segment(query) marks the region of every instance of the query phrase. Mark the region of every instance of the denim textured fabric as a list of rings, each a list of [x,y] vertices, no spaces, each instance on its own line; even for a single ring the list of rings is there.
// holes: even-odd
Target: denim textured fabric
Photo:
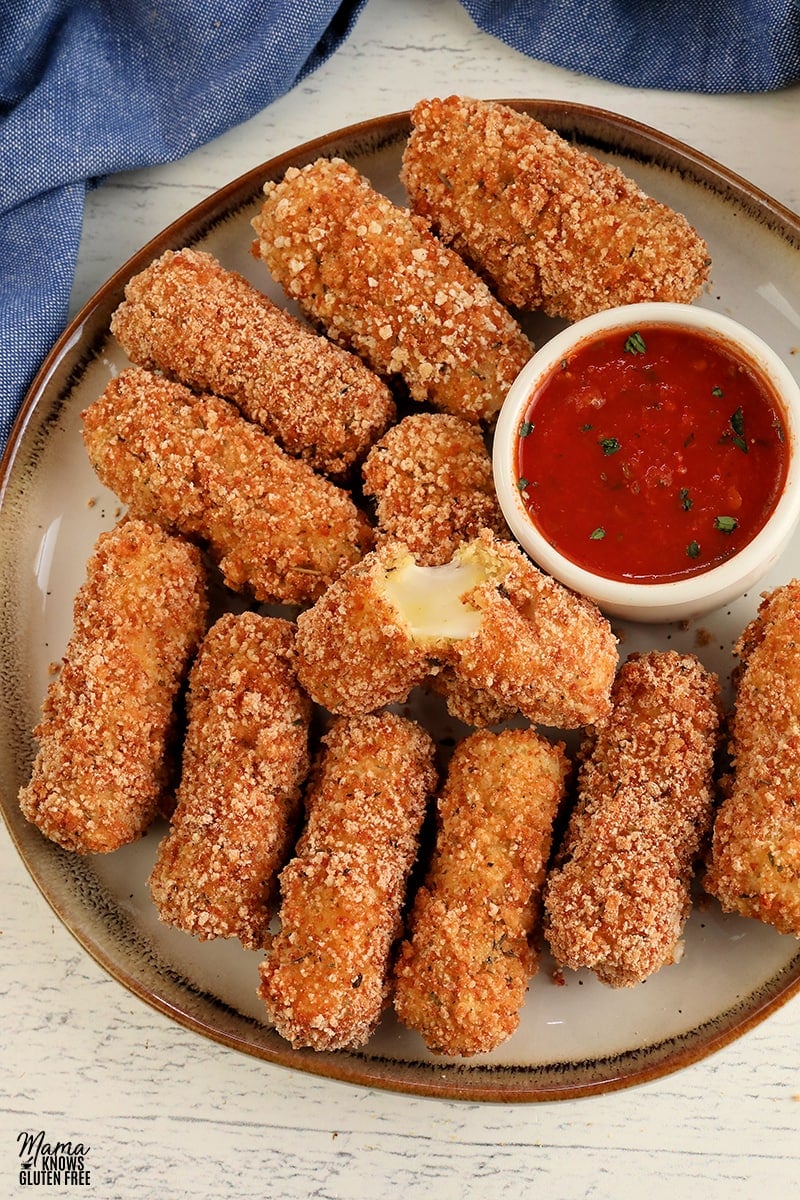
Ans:
[[[479,27],[529,56],[626,86],[711,93],[770,91],[800,80],[800,0],[533,0],[462,0],[463,6]]]
[[[125,0],[5,0],[0,37],[0,450],[33,375],[65,324],[80,239],[86,190],[111,173],[177,159],[264,108],[324,61],[348,34],[367,0],[338,3],[333,0],[159,0],[158,4]],[[768,90],[800,78],[800,0],[591,0],[462,0],[476,25],[530,56],[628,85],[699,91]]]

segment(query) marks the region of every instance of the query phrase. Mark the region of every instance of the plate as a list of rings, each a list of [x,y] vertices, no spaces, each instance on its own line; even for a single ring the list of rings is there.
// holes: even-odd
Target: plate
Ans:
[[[0,717],[2,808],[12,837],[29,872],[56,913],[83,946],[124,987],[189,1029],[272,1063],[362,1085],[448,1098],[509,1102],[553,1100],[601,1093],[661,1076],[694,1062],[740,1035],[800,989],[799,943],[757,922],[722,914],[715,902],[701,898],[688,922],[684,959],[635,988],[614,992],[586,973],[567,972],[562,986],[546,953],[528,992],[517,1032],[496,1051],[463,1061],[430,1056],[419,1038],[386,1015],[372,1041],[360,1052],[293,1051],[265,1022],[257,992],[259,955],[230,942],[202,943],[159,922],[145,885],[163,827],[110,856],[74,857],[44,839],[18,812],[17,791],[28,778],[35,749],[32,734],[53,661],[59,660],[71,632],[72,606],[92,545],[120,516],[119,502],[99,485],[82,448],[79,414],[126,360],[106,331],[127,280],[166,249],[189,245],[208,250],[283,304],[285,299],[250,252],[251,224],[264,182],[322,155],[343,155],[399,204],[405,201],[397,175],[410,118],[398,113],[349,127],[255,168],[196,207],[142,249],[90,301],[59,340],[28,395],[3,461],[0,502],[0,634],[5,651]],[[685,213],[709,243],[714,264],[712,283],[698,303],[729,313],[766,339],[800,376],[800,221],[789,211],[693,150],[630,120],[589,107],[548,101],[512,101],[520,108],[634,178],[647,192]],[[758,595],[751,593],[694,625],[618,627],[622,653],[656,647],[694,652],[730,686],[733,642],[757,607]],[[767,589],[800,573],[800,537],[762,585]],[[539,343],[554,331],[555,324],[533,318],[529,331]]]

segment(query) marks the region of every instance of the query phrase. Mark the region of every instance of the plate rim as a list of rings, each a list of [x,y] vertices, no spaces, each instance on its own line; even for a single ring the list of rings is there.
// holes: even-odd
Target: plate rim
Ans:
[[[83,930],[58,893],[59,887],[41,878],[10,817],[4,793],[0,807],[11,840],[33,882],[58,919],[93,960],[119,985],[170,1020],[221,1045],[285,1068],[364,1087],[438,1099],[504,1103],[544,1102],[591,1097],[663,1078],[704,1059],[749,1032],[800,992],[800,972],[774,995],[765,994],[772,979],[750,993],[761,997],[748,1011],[705,1040],[696,1040],[658,1061],[636,1065],[635,1061],[612,1077],[537,1086],[536,1070],[553,1074],[553,1067],[456,1062],[426,1063],[390,1059],[395,1076],[380,1073],[378,1065],[387,1059],[357,1051],[345,1055],[298,1051],[279,1041],[276,1049],[250,1042],[179,1008],[135,976]],[[410,131],[411,110],[402,110],[352,123],[305,141],[245,171],[198,202],[147,241],[98,287],[64,329],[38,370],[24,398],[0,461],[0,512],[24,436],[44,400],[56,401],[76,386],[73,377],[92,357],[92,344],[82,345],[84,326],[102,310],[114,311],[128,279],[165,250],[187,245],[208,233],[217,220],[232,216],[256,197],[266,179],[280,176],[289,167],[335,151],[336,144],[375,140],[374,149],[400,139]],[[608,139],[583,137],[583,144],[631,155],[621,139],[632,138],[648,146],[650,163],[666,152],[680,160],[684,171],[691,167],[696,180],[750,208],[800,250],[800,216],[739,175],[685,143],[635,119],[599,107],[560,100],[514,98],[495,101],[521,110],[560,132],[565,124],[594,123],[605,129]],[[50,396],[50,380],[75,351],[73,369],[54,396]],[[632,1059],[630,1050],[591,1062]],[[644,1054],[663,1043],[653,1042],[642,1049]],[[423,1068],[422,1078],[415,1081],[411,1072]],[[472,1075],[472,1083],[459,1083],[458,1078]]]

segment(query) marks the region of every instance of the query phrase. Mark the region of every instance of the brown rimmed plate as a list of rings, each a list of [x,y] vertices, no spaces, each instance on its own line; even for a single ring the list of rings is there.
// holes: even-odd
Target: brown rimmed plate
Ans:
[[[56,345],[31,389],[2,462],[0,510],[0,631],[4,653],[0,723],[3,812],[12,837],[31,875],[58,916],[90,954],[125,987],[170,1017],[199,1033],[267,1061],[353,1083],[433,1096],[503,1102],[540,1101],[592,1095],[662,1076],[692,1063],[739,1036],[800,990],[800,946],[758,923],[722,914],[715,903],[700,898],[687,927],[683,960],[634,989],[612,992],[587,975],[569,973],[559,987],[547,954],[530,988],[517,1033],[495,1052],[463,1061],[436,1058],[387,1014],[372,1041],[361,1052],[326,1054],[292,1050],[265,1024],[256,991],[258,955],[231,943],[201,943],[159,923],[145,886],[162,828],[111,856],[73,857],[47,841],[21,817],[15,797],[29,774],[35,748],[31,733],[47,686],[50,664],[61,655],[71,629],[72,601],[93,543],[120,516],[118,501],[98,484],[82,449],[79,414],[126,360],[106,331],[127,279],[167,248],[191,245],[208,250],[283,304],[282,295],[250,253],[250,219],[258,209],[263,182],[324,154],[345,156],[395,201],[404,202],[397,171],[409,124],[407,113],[370,120],[307,144],[250,171],[191,210],[136,254],[85,306]],[[767,339],[800,378],[800,219],[771,199],[693,150],[630,120],[584,106],[546,101],[511,102],[636,179],[646,191],[685,213],[708,241],[714,263],[711,287],[698,303],[725,311]],[[748,596],[690,626],[619,626],[623,651],[661,647],[695,652],[729,684],[733,642],[756,609],[758,595]],[[800,540],[796,540],[762,586],[767,589],[800,574]],[[556,326],[534,320],[530,332],[541,342]]]

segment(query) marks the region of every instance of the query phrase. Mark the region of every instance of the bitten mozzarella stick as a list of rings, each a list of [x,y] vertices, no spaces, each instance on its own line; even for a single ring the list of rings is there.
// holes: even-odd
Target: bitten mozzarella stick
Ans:
[[[238,937],[247,948],[262,949],[267,942],[278,872],[287,859],[298,820],[301,786],[308,769],[310,702],[297,683],[294,667],[294,626],[286,621],[250,613],[222,615],[206,635],[190,676],[182,773],[169,833],[161,842],[149,886],[161,919],[204,940],[217,937]]]
[[[556,961],[573,969],[588,968],[611,987],[633,986],[682,955],[681,935],[690,910],[690,883],[711,827],[714,799],[713,773],[720,728],[720,692],[718,680],[692,656],[668,652],[653,652],[640,656],[632,655],[620,670],[612,692],[613,712],[596,730],[579,769],[578,798],[556,866],[548,878],[545,896],[545,930]]]
[[[336,722],[327,735],[306,796],[307,822],[294,858],[280,874],[281,926],[261,967],[260,995],[278,1032],[296,1047],[308,1046],[320,1051],[359,1046],[371,1037],[389,998],[390,955],[402,928],[401,911],[429,794],[435,790],[434,747],[429,735],[413,722],[389,713]]]
[[[69,850],[86,853],[111,851],[142,836],[163,805],[172,780],[170,768],[176,699],[206,624],[205,574],[198,549],[180,539],[168,536],[159,527],[128,519],[100,537],[87,564],[86,578],[74,601],[74,626],[58,676],[51,682],[35,734],[40,743],[30,783],[19,792],[22,813],[49,838]]]
[[[371,188],[370,183],[342,159],[320,159],[301,169],[291,168],[280,183],[266,183],[263,211],[252,223],[259,237],[253,248],[285,290],[311,320],[322,325],[331,339],[356,352],[381,376],[402,376],[413,399],[474,421],[495,419],[509,386],[532,353],[532,346],[512,317],[457,255],[435,239],[424,225]]]
[[[793,580],[764,598],[753,621],[745,629],[735,648],[740,658],[733,715],[730,726],[731,775],[725,782],[726,795],[715,820],[710,861],[704,883],[706,890],[718,898],[723,908],[767,923],[782,933],[800,934],[800,580]]]
[[[541,898],[555,817],[564,791],[566,760],[562,747],[550,743],[531,730],[507,730],[497,734],[481,730],[457,745],[437,808],[438,828],[434,855],[424,883],[414,899],[407,940],[402,943],[395,971],[394,1007],[401,1022],[418,1031],[432,1052],[466,1057],[495,1048],[515,1031],[528,983],[538,966],[534,939],[540,915]]]
[[[419,102],[412,112],[413,130],[404,155],[402,176],[413,210],[486,278],[504,303],[524,309],[541,309],[548,315],[574,320],[612,306],[654,300],[689,302],[698,296],[709,272],[708,247],[684,217],[652,198],[616,168],[587,154],[537,121],[502,104],[453,96]]]
[[[310,330],[250,285],[242,275],[226,270],[209,254],[186,249],[167,252],[127,283],[125,300],[112,317],[111,329],[134,364],[159,371],[199,392],[211,392],[233,401],[246,416],[260,425],[289,453],[306,459],[312,467],[328,475],[343,476],[366,452],[394,418],[395,408],[388,387],[357,358]]]
[[[101,396],[82,414],[85,446],[98,477],[128,505],[130,512],[205,543],[220,567],[226,584],[235,591],[251,592],[260,601],[300,605],[321,595],[332,579],[358,560],[372,542],[372,530],[347,493],[313,471],[307,464],[285,454],[267,434],[243,418],[231,404],[211,395],[198,396],[181,385],[141,369],[132,367],[110,382]]]
[[[382,535],[403,542],[421,565],[441,565],[448,562],[459,545],[477,536],[486,527],[500,537],[509,535],[494,490],[491,460],[479,429],[461,418],[443,413],[422,413],[409,416],[387,432],[371,449],[363,465],[364,490],[376,500],[377,519]]]
[[[353,715],[406,699],[412,688],[439,671],[452,672],[447,693],[472,705],[482,694],[504,713],[520,711],[532,722],[566,729],[597,721],[609,711],[609,693],[617,663],[616,641],[606,620],[592,603],[570,592],[534,567],[513,543],[501,541],[486,532],[460,547],[447,565],[420,567],[402,543],[386,543],[336,581],[320,600],[298,617],[298,675],[312,699],[335,713]],[[454,688],[452,675],[461,682]]]

